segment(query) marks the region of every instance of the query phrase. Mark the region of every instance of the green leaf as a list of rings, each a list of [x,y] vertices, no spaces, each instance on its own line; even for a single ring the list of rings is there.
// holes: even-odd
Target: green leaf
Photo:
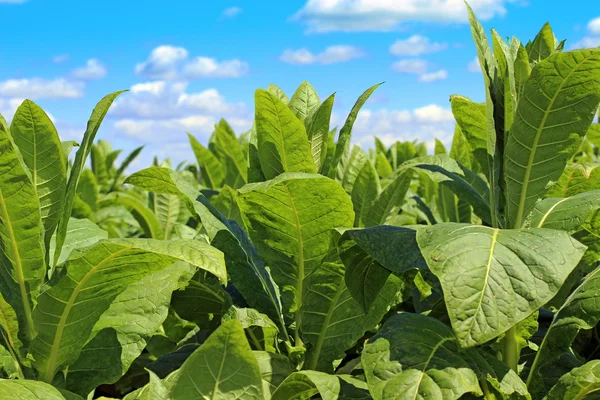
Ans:
[[[585,247],[564,232],[547,229],[504,230],[466,224],[442,223],[417,231],[417,242],[430,269],[440,280],[444,293],[444,298],[452,326],[462,347],[469,347],[481,344],[498,336],[511,327],[526,318],[551,299],[557,292],[583,255]]]
[[[597,77],[600,72],[600,50],[582,50],[563,53],[556,53],[535,65],[530,77],[525,86],[523,96],[519,102],[516,115],[506,147],[504,159],[507,203],[507,217],[510,227],[519,228],[538,200],[544,196],[549,182],[558,180],[566,165],[567,161],[578,148],[590,124],[600,101],[600,81]]]
[[[326,155],[328,138],[330,127],[330,121],[332,109],[334,102],[335,92],[319,105],[316,109],[306,120],[306,130],[309,142],[309,145],[317,171],[320,171]]]
[[[12,307],[5,300],[0,293],[0,335],[2,339],[2,345],[8,349],[2,350],[7,353],[10,359],[9,365],[11,369],[18,370],[18,360],[13,359],[13,355],[19,358],[25,355],[21,353],[23,343],[19,338],[19,323],[17,315]]]
[[[369,339],[362,353],[362,362],[370,392],[374,399],[415,399],[419,398],[446,399],[457,399],[468,393],[478,396],[483,395],[476,374],[473,370],[473,349],[462,353],[457,339],[449,328],[441,322],[425,315],[404,313],[388,319],[376,335]]]
[[[535,358],[531,366],[527,381],[528,387],[535,393],[543,393],[548,389],[543,387],[543,375],[546,368],[551,367],[563,353],[567,352],[581,329],[593,329],[600,320],[600,309],[598,302],[600,279],[600,268],[596,268],[593,272],[586,276],[584,280],[566,300],[556,314],[541,343]]]
[[[394,180],[386,186],[382,190],[373,202],[372,206],[369,210],[365,223],[365,227],[384,225],[393,215],[397,214],[401,206],[405,203],[405,198],[410,186],[412,176],[412,172],[407,173],[400,173],[396,174]]]
[[[531,73],[531,65],[529,61],[529,57],[526,48],[520,43],[515,57],[514,65],[515,83],[515,87],[517,95],[517,99],[519,102],[523,94],[523,90],[526,83]]]
[[[585,399],[591,399],[597,395],[592,394],[600,391],[600,360],[593,360],[580,367],[574,369],[561,377],[557,383],[548,393],[543,400]]]
[[[343,168],[338,169],[338,179],[341,175],[341,184],[349,195],[351,194],[358,175],[368,160],[368,155],[359,145],[355,145],[347,158],[343,163]]]
[[[65,399],[58,389],[46,383],[30,380],[14,380],[0,379],[0,391],[5,398],[19,400],[65,400]]]
[[[272,394],[276,389],[285,379],[289,375],[293,372],[289,359],[285,356],[280,354],[263,351],[253,351],[257,361],[263,383],[263,391],[265,395],[265,399],[270,399]]]
[[[375,159],[375,167],[380,178],[383,179],[388,177],[393,174],[393,170],[391,164],[383,153],[378,152]]]
[[[95,324],[103,313],[110,307],[116,297],[129,286],[149,275],[167,267],[177,260],[186,261],[217,276],[222,282],[226,282],[227,278],[222,253],[206,244],[192,240],[164,241],[148,239],[116,239],[99,242],[75,258],[68,259],[63,273],[55,277],[53,286],[38,297],[38,304],[34,311],[34,318],[37,334],[30,347],[30,353],[35,359],[34,364],[45,382],[52,382],[56,372],[69,365],[77,359]]]
[[[36,191],[40,206],[41,218],[44,225],[45,237],[45,245],[48,246],[50,239],[57,227],[63,205],[63,201],[66,187],[66,164],[64,160],[61,143],[53,123],[43,110],[30,100],[25,100],[18,108],[12,121],[10,131],[14,142],[31,174],[32,183]]]
[[[184,199],[195,218],[201,221],[207,232],[213,246],[221,250],[226,256],[227,270],[233,284],[251,306],[264,312],[277,323],[283,329],[284,327],[278,288],[271,278],[269,270],[264,265],[256,249],[245,233],[235,221],[225,219],[210,203],[201,193],[174,171],[164,168],[153,167],[138,172],[128,177],[126,182],[146,190],[177,195]]]
[[[187,134],[193,151],[201,171],[202,180],[207,187],[215,189],[222,186],[225,178],[225,171],[223,165],[212,152],[198,142],[196,138],[190,134]]]
[[[374,166],[371,161],[367,160],[364,164],[357,176],[352,188],[351,197],[355,215],[354,226],[358,227],[362,227],[366,225],[369,213],[371,213],[373,205],[376,200],[381,189],[379,178]]]
[[[78,197],[89,206],[91,210],[95,211],[98,209],[99,187],[96,178],[94,174],[91,170],[87,169],[81,173],[78,185],[76,192]]]
[[[127,156],[123,161],[115,173],[111,188],[110,189],[111,192],[115,190],[118,184],[120,179],[124,173],[128,166],[130,166],[132,162],[136,159],[141,152],[145,146],[141,146],[136,148],[129,154]]]
[[[180,198],[175,195],[159,193],[154,193],[151,195],[153,210],[161,224],[161,228],[165,240],[169,238],[173,230],[175,225],[179,219],[181,209]]]
[[[70,256],[72,252],[91,246],[99,241],[108,237],[108,233],[104,230],[88,219],[82,219],[70,218],[65,240],[61,254],[56,265],[60,265]],[[50,259],[53,260],[55,249],[55,243],[56,237],[53,237],[51,242],[50,253]],[[55,266],[53,266],[49,275],[52,276]]]
[[[529,224],[533,227],[555,229],[567,231],[571,234],[578,230],[591,215],[600,208],[600,190],[594,190],[570,197],[564,198],[547,198],[536,204],[532,212]]]
[[[247,161],[243,150],[234,133],[225,121],[223,119],[216,128],[212,138],[213,142],[208,146],[222,164],[224,169],[225,175],[223,183],[235,188],[243,186],[248,180],[248,172]],[[215,175],[219,172],[210,172]],[[218,176],[215,176],[216,183]],[[213,168],[212,162],[210,167]]]
[[[226,399],[233,399],[264,400],[261,375],[257,361],[246,339],[243,328],[237,320],[230,320],[222,324],[184,363],[172,388],[172,400],[187,400],[195,398]]]
[[[100,186],[103,187],[107,184],[109,179],[108,172],[106,166],[106,159],[100,147],[92,144],[91,153],[91,158],[90,162],[92,170]]]
[[[57,232],[55,259],[55,263],[59,259],[61,250],[65,240],[68,222],[70,218],[79,178],[84,167],[85,161],[91,150],[97,132],[106,114],[112,103],[119,95],[126,91],[119,91],[110,94],[101,99],[92,112],[81,144],[76,154],[67,184],[66,193],[64,203],[63,212],[58,223]]]
[[[18,151],[13,143],[9,133],[0,128],[0,249],[0,266],[0,290],[4,298],[11,306],[17,314],[21,331],[19,336],[26,346],[35,334],[32,317],[32,311],[34,303],[46,273],[45,256],[43,237],[44,233],[36,189]]]
[[[330,248],[330,238],[334,227],[351,226],[354,219],[351,201],[338,183],[322,176],[296,173],[288,173],[265,183],[248,185],[240,190],[239,205],[248,230],[253,242],[269,267],[275,281],[281,289],[284,314],[295,314],[296,326],[300,326],[304,277],[318,267]]]
[[[90,336],[92,338],[83,348],[77,360],[69,366],[66,382],[67,389],[84,396],[100,385],[114,383],[126,373],[136,358],[142,353],[148,341],[156,332],[166,318],[173,291],[184,285],[193,275],[196,268],[185,262],[177,262],[168,267],[145,277],[125,289],[102,315],[96,323]]]
[[[255,105],[256,109],[255,118],[259,159],[262,170],[266,179],[272,179],[284,172],[303,172],[312,173],[316,172],[315,164],[312,157],[307,134],[303,123],[294,115],[292,111],[275,96],[259,88],[255,94]]]
[[[370,398],[365,383],[348,375],[331,375],[316,371],[298,371],[288,376],[273,394],[272,400],[307,400],[313,398],[317,395],[324,400],[335,400],[339,399],[356,400],[366,400]]]
[[[435,154],[447,154],[447,151],[444,145],[441,141],[436,138],[435,141],[434,155]]]
[[[331,161],[331,167],[328,172],[328,176],[332,178],[336,177],[338,173],[338,169],[343,166],[342,162],[342,158],[349,152],[350,148],[352,133],[352,129],[360,110],[371,95],[383,82],[375,85],[366,90],[357,100],[353,106],[342,128],[341,128],[336,146],[334,155]]]
[[[359,311],[361,307],[357,300],[353,298],[344,281],[345,268],[334,247],[321,265],[306,277],[304,284],[303,306],[304,310],[300,328],[302,340],[309,345],[305,357],[305,369],[317,370],[332,374],[337,364],[345,357],[345,351],[354,346],[367,330],[373,329],[380,321],[389,309],[393,305],[402,286],[400,280],[394,276],[389,276],[373,303],[369,305],[367,312]]]
[[[554,51],[557,47],[555,43],[555,37],[552,31],[550,24],[546,22],[531,44],[531,45],[527,47],[527,51],[529,55],[529,59],[531,63],[536,63],[549,57]]]
[[[304,121],[319,105],[319,97],[315,90],[307,81],[303,81],[293,94],[287,105],[293,113],[299,120]]]
[[[592,190],[600,189],[600,164],[570,164],[569,163],[558,180],[546,193],[546,197],[569,197]]]
[[[289,100],[287,96],[280,87],[277,86],[273,84],[270,84],[266,90],[270,93],[274,95],[285,104],[287,105],[289,102]]]
[[[123,400],[172,400],[168,389],[165,382],[161,381],[159,377],[154,373],[150,370],[147,370],[149,374],[149,383],[137,390],[126,395]]]
[[[137,197],[127,193],[121,192],[112,192],[103,197],[99,203],[99,207],[104,207],[110,205],[123,205],[129,210],[140,225],[144,231],[147,238],[163,239],[165,237],[162,229],[161,222],[155,214]],[[178,211],[176,215],[180,215]]]

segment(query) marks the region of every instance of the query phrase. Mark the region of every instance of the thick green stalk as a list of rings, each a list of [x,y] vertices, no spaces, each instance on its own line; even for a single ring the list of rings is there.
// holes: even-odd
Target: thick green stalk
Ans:
[[[513,371],[518,372],[517,370],[519,357],[519,349],[517,341],[517,335],[516,326],[513,326],[506,332],[503,341],[503,360]]]

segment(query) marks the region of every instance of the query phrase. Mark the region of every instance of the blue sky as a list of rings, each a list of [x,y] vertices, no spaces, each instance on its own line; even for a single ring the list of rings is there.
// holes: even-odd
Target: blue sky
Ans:
[[[386,143],[417,138],[431,144],[436,136],[448,144],[454,128],[447,98],[452,94],[462,94],[477,100],[483,100],[481,76],[472,71],[475,54],[462,0],[383,0],[235,1],[147,1],[0,0],[3,40],[0,49],[0,111],[9,121],[22,99],[31,98],[51,115],[62,139],[80,139],[93,106],[107,93],[122,89],[131,89],[116,101],[96,138],[110,140],[114,147],[127,150],[146,143],[140,168],[155,154],[179,160],[192,158],[185,132],[192,132],[201,142],[206,142],[216,121],[223,116],[239,134],[250,127],[253,116],[254,89],[275,83],[291,95],[302,79],[310,81],[323,99],[335,91],[334,124],[341,125],[357,96],[374,83],[385,81],[362,111],[354,129],[354,142],[366,148],[372,146],[372,135],[381,136]],[[537,0],[471,0],[471,4],[489,33],[493,26],[502,36],[514,35],[527,42],[548,20],[559,39],[567,39],[567,48],[600,46],[600,9],[590,0],[559,1]]]

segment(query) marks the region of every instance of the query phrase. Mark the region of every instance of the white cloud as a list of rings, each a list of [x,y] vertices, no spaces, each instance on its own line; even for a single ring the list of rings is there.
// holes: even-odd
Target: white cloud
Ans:
[[[176,68],[179,63],[188,58],[188,52],[185,48],[168,45],[161,45],[152,51],[149,58],[144,63],[138,63],[135,68],[135,72],[140,75],[150,79],[175,79],[177,72]]]
[[[224,10],[221,17],[224,18],[231,18],[237,15],[242,12],[242,9],[239,7],[233,6],[235,7],[230,7]]]
[[[247,62],[236,59],[217,61],[216,59],[200,56],[188,61],[189,53],[184,47],[176,47],[168,45],[163,45],[154,49],[147,60],[142,63],[138,63],[135,68],[135,72],[139,75],[149,79],[172,80],[193,80],[205,78],[236,78],[247,74],[249,69]]]
[[[237,59],[227,60],[220,62],[212,58],[204,57],[196,57],[195,59],[188,63],[183,68],[183,73],[186,78],[194,80],[194,79],[207,78],[236,78],[247,74],[249,69],[247,63]]]
[[[450,110],[435,104],[425,106],[411,110],[394,110],[382,109],[375,111],[364,109],[359,113],[353,129],[353,143],[365,147],[372,147],[375,135],[388,147],[397,141],[412,141],[416,139],[426,142],[432,150],[435,137],[446,143],[451,142],[454,128],[454,120]],[[344,120],[337,115],[333,122],[339,126]]]
[[[104,78],[107,74],[107,71],[105,67],[99,60],[95,59],[89,59],[84,67],[78,68],[72,71],[71,76],[72,78],[84,80],[96,80]]]
[[[396,62],[392,65],[392,69],[397,72],[403,73],[420,74],[424,74],[427,70],[428,64],[425,60],[417,59],[405,59]]]
[[[448,74],[446,70],[442,69],[434,72],[421,74],[418,79],[419,81],[424,82],[433,82],[439,80],[443,80],[447,78]]]
[[[118,132],[143,143],[160,142],[175,142],[188,140],[184,132],[188,131],[205,139],[212,132],[214,125],[220,118],[225,118],[235,128],[239,128],[238,133],[251,127],[252,123],[252,114],[244,103],[230,103],[217,90],[212,88],[197,92],[187,93],[187,82],[151,81],[138,84],[132,86],[130,92],[116,99],[108,114],[110,118],[116,120],[114,126]]]
[[[600,35],[600,17],[597,17],[589,22],[587,26],[588,32],[593,35]]]
[[[397,28],[402,22],[411,21],[454,22],[467,23],[467,12],[463,0],[404,0],[400,1],[384,0],[308,0],[304,6],[291,18],[306,24],[309,32],[352,31],[388,31]],[[502,16],[506,14],[505,3],[513,1],[501,0],[470,0],[470,4],[480,20],[487,20],[497,16]]]
[[[418,80],[421,82],[431,82],[445,79],[449,76],[446,70],[442,69],[432,72],[428,72],[429,64],[427,61],[416,58],[414,59],[406,59],[400,60],[394,63],[391,68],[393,70],[400,73],[413,74],[418,75]]]
[[[469,72],[481,72],[480,61],[479,63],[479,58],[476,56],[473,60],[468,63],[467,68]]]
[[[445,43],[430,42],[429,38],[419,35],[412,35],[408,39],[398,40],[391,45],[389,50],[392,55],[399,56],[417,56],[423,54],[437,52],[445,49],[449,46]]]
[[[68,98],[79,98],[83,97],[83,93],[84,83],[80,82],[73,82],[63,78],[59,78],[51,80],[40,78],[33,78],[29,79],[11,79],[0,82],[0,96],[9,97],[28,98],[33,100],[43,98],[51,99]]]
[[[297,50],[286,49],[280,57],[280,61],[292,64],[313,64],[317,63],[322,64],[328,64],[345,62],[365,56],[364,52],[356,47],[347,45],[337,45],[328,47],[322,53],[315,54],[304,48]]]
[[[52,62],[55,63],[61,63],[66,61],[69,59],[69,55],[67,54],[60,54],[62,55],[58,55],[54,57],[53,56]]]
[[[600,17],[590,20],[587,26],[587,36],[585,36],[580,40],[574,43],[570,47],[571,49],[584,48],[591,48],[600,47]]]
[[[0,113],[6,120],[9,124],[12,119],[17,109],[25,99],[15,98],[6,99],[0,98]]]

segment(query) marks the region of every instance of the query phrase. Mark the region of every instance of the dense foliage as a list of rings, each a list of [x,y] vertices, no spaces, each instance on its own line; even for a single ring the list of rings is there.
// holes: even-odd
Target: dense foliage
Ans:
[[[379,140],[367,151],[351,144],[352,127],[362,106],[379,85],[371,87],[359,97],[339,132],[330,126],[334,94],[322,101],[312,86],[304,81],[290,98],[275,85],[255,92],[255,119],[252,129],[238,136],[224,119],[217,124],[207,147],[188,135],[197,162],[172,167],[169,159],[125,177],[125,171],[143,149],[137,148],[117,167],[119,152],[103,141],[93,144],[101,122],[119,92],[108,95],[94,108],[81,144],[61,141],[50,119],[40,107],[26,99],[9,125],[0,117],[0,388],[3,398],[69,400],[99,397],[134,399],[376,399],[592,399],[600,390],[600,159],[600,124],[593,121],[600,102],[600,49],[564,51],[548,24],[526,45],[514,37],[506,42],[492,29],[491,43],[470,8],[469,18],[485,85],[485,104],[455,94],[449,99],[457,125],[449,152],[438,141],[431,156],[423,142],[397,142],[388,147]]]

